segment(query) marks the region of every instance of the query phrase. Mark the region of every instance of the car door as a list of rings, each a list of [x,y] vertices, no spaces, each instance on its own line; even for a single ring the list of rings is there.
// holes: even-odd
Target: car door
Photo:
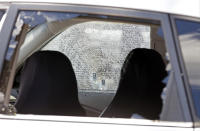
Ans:
[[[150,130],[193,130],[192,118],[190,112],[190,106],[188,103],[188,98],[184,89],[183,79],[179,76],[182,74],[178,57],[176,52],[177,48],[173,38],[172,31],[168,14],[128,9],[106,7],[57,4],[32,4],[22,3],[16,4],[12,3],[9,9],[5,20],[6,24],[3,24],[2,31],[0,37],[2,50],[0,59],[1,67],[1,91],[5,96],[1,108],[2,114],[11,114],[13,116],[1,115],[0,120],[4,127],[7,123],[16,125],[20,128],[27,129],[31,127],[33,129],[44,129],[48,128],[55,129],[59,127],[64,130],[70,127],[70,129],[80,129],[89,130],[100,129],[98,130],[109,129],[144,130],[148,128]],[[13,106],[9,104],[11,90],[13,83],[18,61],[22,62],[35,51],[44,49],[61,51],[70,58],[75,69],[75,73],[78,81],[82,85],[79,95],[80,101],[83,106],[88,112],[88,117],[55,116],[35,115],[24,115],[20,114],[14,115],[15,111]],[[158,51],[165,60],[168,66],[169,75],[169,79],[166,83],[169,92],[165,94],[165,103],[162,110],[161,116],[161,120],[156,120],[113,118],[100,118],[97,116],[93,118],[90,117],[93,108],[96,108],[95,111],[101,111],[108,106],[112,98],[102,99],[110,93],[110,88],[114,92],[112,95],[113,98],[117,88],[116,82],[110,82],[110,75],[112,80],[118,81],[119,77],[112,77],[119,75],[121,66],[117,67],[116,73],[109,70],[102,71],[105,62],[102,56],[109,59],[113,54],[108,54],[110,47],[113,53],[116,48],[111,48],[115,46],[119,50],[112,59],[117,58],[118,64],[123,63],[126,56],[131,50],[137,47],[150,48]],[[91,48],[97,49],[97,45],[103,55],[99,55],[94,67],[100,66],[101,77],[97,78],[99,69],[95,72],[91,71],[89,75],[83,73],[80,71],[90,71],[93,67],[88,68],[79,66],[79,61],[83,58],[76,59],[73,54],[81,52],[83,53],[88,51],[86,63],[99,52],[95,52],[93,57],[91,52],[89,52],[90,44],[82,45],[89,42],[66,30],[78,31],[78,36],[84,37],[83,33],[89,34],[88,38],[97,44]],[[65,31],[71,35],[69,38],[74,38],[69,43],[74,40],[78,43],[84,43],[82,44],[72,48],[75,44],[68,44],[64,51],[50,45],[59,39]],[[90,81],[97,82],[96,86],[88,87]],[[105,85],[109,82],[112,84],[111,88]],[[92,73],[91,79],[85,81],[85,75],[89,79]],[[76,51],[69,53],[68,49],[72,49]],[[82,51],[85,45],[87,50]],[[73,57],[76,61],[73,64]],[[100,93],[103,95],[94,95]],[[67,29],[63,31],[63,27]],[[108,71],[109,75],[105,75]],[[31,126],[33,125],[41,125],[39,126]],[[32,34],[32,32],[37,32]],[[113,43],[113,45],[108,44]],[[10,127],[14,128],[15,126]]]

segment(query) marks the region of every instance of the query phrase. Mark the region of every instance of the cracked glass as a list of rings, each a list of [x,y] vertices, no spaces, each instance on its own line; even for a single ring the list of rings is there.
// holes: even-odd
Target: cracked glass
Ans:
[[[133,24],[101,21],[95,20],[97,21],[86,22],[74,25],[68,28],[61,33],[48,43],[42,50],[54,50],[59,51],[63,53],[68,56],[72,63],[77,78],[79,90],[86,91],[105,91],[110,92],[116,91],[118,84],[120,75],[120,71],[125,58],[132,49],[139,48],[150,48],[150,26],[148,26]]]
[[[40,42],[39,44],[46,45],[42,50],[56,50],[64,53],[71,60],[76,76],[78,84],[79,90],[88,91],[94,91],[101,92],[106,91],[115,92],[117,88],[120,74],[120,70],[125,58],[130,51],[135,48],[150,48],[150,35],[151,29],[149,25],[144,25],[119,22],[111,22],[107,21],[108,17],[99,15],[95,16],[91,16],[87,14],[64,13],[56,12],[25,11],[20,11],[18,17],[15,28],[14,28],[6,57],[7,60],[12,59],[11,58],[18,43],[16,40],[16,36],[20,33],[22,26],[25,24],[29,25],[29,31],[22,47],[27,48],[28,44],[33,40],[34,35],[34,31],[44,28],[50,28],[51,32],[48,34],[48,38],[44,38],[43,43]],[[54,29],[54,23],[58,23],[63,24],[63,29]],[[19,56],[20,57],[25,54],[20,53]],[[68,21],[72,21],[71,23]]]

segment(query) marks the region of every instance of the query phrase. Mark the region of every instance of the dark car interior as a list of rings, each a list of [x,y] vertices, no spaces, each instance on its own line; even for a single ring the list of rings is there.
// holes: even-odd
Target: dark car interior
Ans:
[[[162,106],[161,93],[165,85],[161,82],[167,75],[165,68],[165,64],[162,59],[161,55],[159,53],[152,49],[137,48],[132,50],[126,58],[121,71],[121,75],[118,89],[116,95],[111,103],[102,115],[104,117],[130,118],[134,114],[138,114],[145,118],[154,120],[158,119],[161,112]]]
[[[26,61],[21,72],[20,81],[19,94],[15,106],[18,112],[18,113],[27,114],[52,115],[58,115],[81,116],[85,116],[85,111],[81,106],[78,99],[78,92],[76,79],[70,60],[66,56],[59,52],[53,51],[44,51],[40,52],[36,52],[30,57]]]
[[[70,60],[66,56],[59,52],[55,51],[40,51],[35,53],[27,59],[20,72],[19,89],[19,94],[16,101],[15,106],[19,114],[56,115],[79,116],[86,116],[86,112],[79,102],[78,97],[78,92],[76,78]],[[126,59],[121,70],[121,76],[119,86],[114,98],[108,107],[101,113],[101,117],[106,117],[129,118],[134,114],[138,114],[147,119],[153,119],[151,120],[159,119],[159,115],[161,111],[162,107],[161,93],[165,85],[162,83],[162,79],[166,77],[167,73],[165,69],[165,64],[162,59],[161,55],[156,51],[152,49],[137,48],[132,50],[126,58]]]
[[[160,26],[159,24],[147,24],[141,23],[150,27],[150,48],[138,48],[132,49],[125,58],[121,70],[118,86],[115,93],[105,92],[81,92],[78,90],[77,77],[73,70],[72,60],[67,55],[57,51],[50,50],[46,51],[40,49],[51,40],[43,39],[44,45],[42,45],[36,40],[40,46],[31,51],[18,66],[16,73],[12,91],[10,92],[14,99],[10,99],[10,103],[16,107],[17,113],[22,114],[53,115],[76,116],[103,117],[108,117],[131,118],[133,114],[138,114],[147,119],[158,120],[162,107],[162,101],[160,95],[165,85],[161,82],[167,75],[165,68],[168,63],[168,59],[165,59],[166,55],[166,50],[162,33],[159,34]],[[68,23],[66,21],[51,22],[46,24],[50,31],[55,30],[54,36],[48,36],[48,39],[52,39],[66,28],[66,29],[73,25],[72,23],[83,23],[88,21],[92,21],[92,19],[82,19],[73,19]],[[27,37],[33,35],[39,36],[42,32],[37,32],[37,29],[44,28],[43,24],[38,26],[28,32]],[[45,31],[48,32],[47,28]]]

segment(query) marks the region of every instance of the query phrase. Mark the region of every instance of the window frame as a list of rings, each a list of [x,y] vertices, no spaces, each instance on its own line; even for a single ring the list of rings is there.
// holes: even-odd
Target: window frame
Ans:
[[[189,78],[188,76],[186,67],[184,61],[183,54],[181,48],[181,43],[179,39],[178,31],[176,25],[176,19],[183,20],[187,20],[193,22],[198,22],[200,25],[200,18],[194,17],[190,17],[179,15],[171,15],[170,17],[173,29],[174,37],[176,43],[177,49],[177,54],[179,59],[180,65],[180,67],[182,71],[182,76],[181,76],[183,80],[185,88],[184,87],[187,96],[188,98],[188,103],[190,104],[190,108],[192,115],[191,113],[194,122],[194,126],[196,127],[200,127],[200,118],[198,118],[194,103],[192,96],[191,87],[190,88]]]
[[[170,19],[169,14],[165,13],[146,11],[137,10],[121,8],[108,7],[96,6],[81,5],[63,4],[55,4],[33,3],[12,3],[8,9],[6,18],[2,28],[2,32],[0,35],[0,72],[2,71],[3,61],[4,63],[4,57],[6,53],[8,45],[14,25],[15,25],[15,21],[20,10],[47,11],[65,12],[80,13],[84,13],[100,15],[106,15],[124,17],[134,18],[147,20],[154,21],[159,21],[161,22],[161,26],[163,30],[166,47],[171,59],[172,68],[174,69],[176,82],[177,82],[178,94],[181,99],[180,100],[184,114],[185,119],[190,122],[192,122],[193,121],[190,110],[191,106],[188,102],[188,99],[184,89],[184,81],[181,76],[182,76],[182,72],[180,69],[180,64],[182,64],[178,62],[178,55],[176,54],[177,48],[175,44],[174,38],[172,33],[172,29],[170,23]],[[7,101],[9,100],[4,100]]]
[[[6,14],[6,18],[8,16],[8,12],[10,4],[6,3],[0,3],[0,12],[1,10],[6,11],[4,13]],[[2,63],[3,54],[5,54],[4,51],[5,50],[3,45],[0,44],[0,74],[1,72],[1,68],[3,67],[1,67],[3,64],[2,65],[3,61]],[[4,22],[2,24],[2,28],[0,34],[2,34],[0,36],[2,36],[3,33],[4,35],[5,31],[3,31],[3,27],[7,24],[4,23],[6,23],[4,19]],[[3,39],[1,38],[0,38],[1,41]],[[5,43],[4,45],[6,45]]]

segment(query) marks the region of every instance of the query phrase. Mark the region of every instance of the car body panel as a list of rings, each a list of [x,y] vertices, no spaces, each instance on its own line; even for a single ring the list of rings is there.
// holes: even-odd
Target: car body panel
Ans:
[[[73,130],[78,130],[78,129],[90,131],[91,130],[128,130],[134,130],[132,129],[141,130],[145,130],[148,128],[149,131],[171,130],[182,131],[192,131],[192,123],[190,122],[186,123],[176,122],[162,122],[149,120],[135,119],[108,118],[101,118],[81,117],[60,116],[52,116],[32,115],[22,115],[10,116],[0,115],[0,119],[1,127],[7,126],[7,123],[9,123],[13,126],[10,126],[9,130],[13,130],[20,129],[24,128],[23,129],[40,130],[44,129],[53,130],[59,129],[60,130],[64,130],[68,129]]]
[[[200,128],[195,128],[194,131],[200,131]]]
[[[177,14],[187,15],[192,16],[200,17],[200,1],[198,0],[194,0],[190,1],[186,0],[153,0],[149,1],[143,0],[137,1],[139,0],[122,0],[124,1],[118,0],[94,0],[56,0],[58,1],[52,0],[42,0],[44,1],[36,0],[27,1],[23,0],[0,0],[0,2],[11,2],[16,3],[14,2],[24,3],[22,2],[29,3],[33,2],[42,3],[59,3],[76,4],[81,5],[104,6],[116,7],[127,8],[143,10],[155,11],[162,12]]]

